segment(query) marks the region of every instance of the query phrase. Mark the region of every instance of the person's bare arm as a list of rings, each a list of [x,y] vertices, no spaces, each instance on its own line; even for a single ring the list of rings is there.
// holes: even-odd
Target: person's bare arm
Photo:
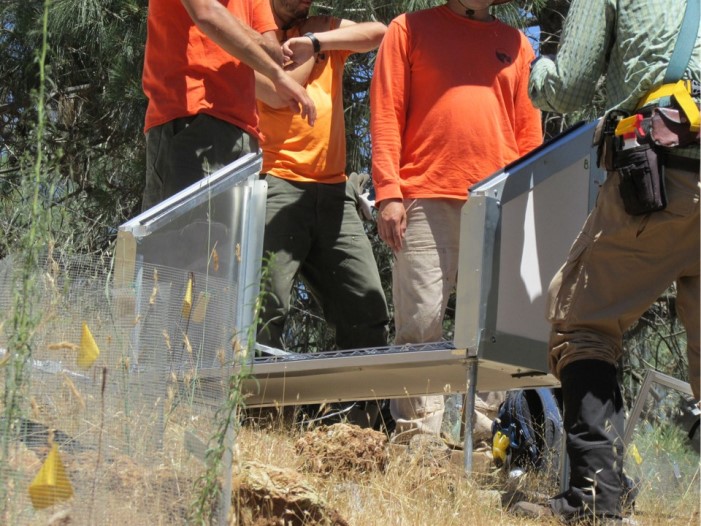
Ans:
[[[380,44],[387,28],[384,24],[377,22],[366,22],[358,23],[343,19],[337,29],[313,33],[319,42],[321,51],[344,50],[355,52],[367,52],[377,48]],[[301,36],[290,39],[284,43],[282,49],[285,57],[297,64],[305,63],[314,53],[313,41],[309,37]]]
[[[272,82],[266,77],[256,71],[256,97],[272,108],[280,108],[288,106],[285,102],[277,93]],[[304,63],[298,66],[291,63],[285,70],[290,77],[301,86],[305,85],[313,68],[315,61],[314,57],[312,57]]]
[[[298,112],[313,125],[316,115],[314,104],[304,89],[282,70],[282,52],[278,54],[268,38],[260,34],[238,19],[216,0],[180,0],[194,22],[201,31],[224,50],[258,72],[264,75],[271,80],[277,94],[293,111]]]

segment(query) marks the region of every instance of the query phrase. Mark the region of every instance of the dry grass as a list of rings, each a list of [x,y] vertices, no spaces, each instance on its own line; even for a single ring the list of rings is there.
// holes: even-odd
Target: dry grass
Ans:
[[[348,524],[366,526],[394,525],[409,526],[440,525],[547,525],[560,523],[553,519],[531,520],[513,516],[501,506],[509,488],[500,475],[489,471],[474,474],[468,478],[463,472],[461,455],[454,455],[452,461],[437,464],[423,462],[420,455],[413,454],[402,447],[394,446],[388,448],[387,462],[381,466],[369,467],[361,462],[354,468],[348,464],[348,454],[339,454],[337,459],[328,456],[328,451],[336,449],[337,444],[328,430],[307,436],[296,431],[245,428],[239,436],[239,454],[242,459],[255,460],[296,471],[305,477],[306,483],[317,490],[325,503],[342,517]],[[699,524],[699,490],[697,477],[694,485],[679,492],[677,499],[661,501],[653,488],[647,488],[639,498],[635,518],[641,526]],[[520,489],[531,495],[550,495],[557,491],[538,476],[529,476],[520,482]],[[320,457],[315,464],[309,464],[307,447],[303,447],[301,456],[299,444],[317,443],[325,433],[333,444],[320,446]],[[319,463],[326,466],[319,470]]]
[[[461,452],[437,456],[435,451],[388,444],[385,435],[344,424],[303,432],[278,423],[264,428],[245,426],[239,430],[236,441],[233,503],[240,526],[296,526],[316,524],[374,526],[473,525],[557,525],[555,519],[529,520],[510,515],[502,505],[508,488],[500,474],[477,452],[474,464],[480,472],[465,477]],[[132,412],[129,423],[137,425],[127,453],[122,430],[126,425],[125,416],[111,411],[105,423],[105,435],[118,438],[106,441],[100,452],[86,439],[92,434],[85,431],[82,447],[63,447],[61,455],[76,495],[69,501],[44,510],[32,510],[25,487],[37,471],[48,450],[47,445],[16,443],[4,479],[13,500],[3,523],[28,525],[69,524],[103,525],[112,524],[166,525],[187,524],[188,508],[195,497],[198,479],[204,472],[204,464],[185,449],[184,436],[187,431],[204,438],[211,434],[213,413],[205,408],[183,404],[169,411],[160,447],[151,439],[157,426],[147,410]],[[648,485],[639,498],[636,519],[643,526],[700,524],[698,476],[688,485],[672,492],[656,489],[662,478]],[[531,475],[521,480],[520,491],[547,496],[557,491],[540,477]],[[96,405],[87,394],[85,408],[79,404],[70,405],[85,418],[91,414],[86,410]],[[38,418],[50,411],[44,404],[36,408]],[[98,422],[83,421],[84,429],[95,428]]]

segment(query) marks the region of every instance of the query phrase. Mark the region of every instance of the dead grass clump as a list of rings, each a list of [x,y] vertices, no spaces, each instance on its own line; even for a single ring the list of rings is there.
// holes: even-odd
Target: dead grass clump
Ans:
[[[77,506],[77,516],[82,518],[92,506],[93,512],[87,515],[102,520],[111,513],[110,506],[117,506],[120,518],[108,523],[118,523],[122,520],[132,520],[137,516],[142,524],[155,524],[167,519],[167,524],[185,524],[194,479],[187,473],[178,473],[176,469],[162,464],[142,465],[125,454],[115,454],[107,458],[98,459],[97,451],[87,451],[74,455],[65,455],[64,459],[76,494],[74,502]]]
[[[232,501],[240,526],[292,526],[315,525],[349,526],[336,510],[331,509],[320,494],[316,492],[302,476],[293,470],[252,462],[245,462],[238,473],[234,475]]]
[[[386,467],[389,457],[387,446],[387,438],[385,434],[371,429],[364,429],[354,425],[341,423],[330,426],[322,426],[306,433],[296,441],[295,446],[296,451],[302,458],[304,468],[312,472],[325,475],[334,472],[341,474],[356,474],[383,471]]]

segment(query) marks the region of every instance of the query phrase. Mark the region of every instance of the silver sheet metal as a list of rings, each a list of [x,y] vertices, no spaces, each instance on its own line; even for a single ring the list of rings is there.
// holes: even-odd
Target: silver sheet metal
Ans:
[[[233,361],[233,349],[241,340],[245,340],[254,322],[254,306],[259,290],[267,183],[259,177],[262,160],[260,154],[248,154],[120,226],[117,240],[113,286],[115,304],[123,306],[136,321],[132,336],[131,366],[163,371],[208,367]]]
[[[599,187],[606,174],[596,167],[596,151],[590,144],[596,122],[574,126],[562,135],[471,188],[470,197],[462,210],[459,273],[457,289],[455,347],[467,349],[470,356],[476,356],[482,362],[503,364],[504,371],[517,370],[518,379],[530,374],[543,376],[547,371],[547,343],[550,329],[545,315],[547,290],[553,276],[566,259],[569,249],[593,205]],[[501,389],[514,384],[513,380],[505,379],[489,383],[492,388]],[[555,379],[549,376],[545,383],[554,383]]]
[[[462,216],[455,341],[449,342],[292,355],[278,350],[265,357],[250,358],[240,371],[244,374],[242,388],[248,407],[401,397],[409,395],[466,392],[468,365],[478,360],[477,391],[487,391],[557,385],[556,379],[547,373],[546,355],[548,327],[544,315],[544,296],[549,280],[563,261],[590,208],[604,173],[596,169],[591,139],[594,123],[578,126],[472,188]],[[147,280],[148,264],[176,269],[180,276],[170,292],[171,311],[179,312],[185,273],[198,272],[205,276],[210,261],[200,255],[212,253],[212,216],[224,226],[218,247],[235,256],[223,261],[225,280],[210,287],[234,298],[235,327],[224,332],[235,338],[251,323],[253,300],[259,289],[260,251],[265,210],[264,194],[257,185],[260,159],[249,158],[226,169],[215,179],[196,185],[121,227],[123,264],[114,283],[137,283],[147,293],[154,284]],[[170,373],[190,374],[194,366],[212,394],[223,395],[224,380],[232,374],[231,360],[216,360],[213,345],[221,345],[223,332],[212,340],[202,339],[204,360],[181,360],[166,365]],[[179,249],[170,237],[183,237],[203,247],[196,251]],[[207,224],[191,237],[185,233],[204,218]],[[230,320],[220,314],[213,325]],[[129,272],[129,261],[142,271]],[[236,246],[245,239],[246,251]],[[167,238],[167,243],[157,243],[158,238]]]

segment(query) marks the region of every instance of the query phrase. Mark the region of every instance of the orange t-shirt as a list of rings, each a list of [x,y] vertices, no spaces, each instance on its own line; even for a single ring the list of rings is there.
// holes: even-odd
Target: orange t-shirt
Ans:
[[[378,53],[371,88],[372,172],[377,202],[392,198],[447,198],[466,199],[469,187],[538,146],[542,141],[540,113],[530,101],[527,90],[530,63],[535,55],[527,39],[521,32],[498,21],[478,22],[458,15],[445,6],[398,16],[390,25]]]
[[[260,127],[265,139],[262,145],[263,155],[262,173],[268,173],[287,180],[303,182],[314,182],[331,184],[345,181],[346,150],[342,84],[344,64],[351,51],[328,51],[320,54],[310,73],[306,86],[307,92],[316,105],[317,117],[313,128],[306,121],[286,107],[275,109],[258,100]],[[288,38],[300,35],[295,27],[287,32]],[[339,22],[337,19],[333,24],[335,28]]]
[[[144,91],[149,100],[146,115],[145,130],[177,118],[205,113],[235,125],[256,137],[260,137],[256,108],[254,71],[226,52],[199,30],[179,0],[149,0],[147,35],[142,83]],[[277,30],[268,0],[218,0],[239,20],[261,33]]]

